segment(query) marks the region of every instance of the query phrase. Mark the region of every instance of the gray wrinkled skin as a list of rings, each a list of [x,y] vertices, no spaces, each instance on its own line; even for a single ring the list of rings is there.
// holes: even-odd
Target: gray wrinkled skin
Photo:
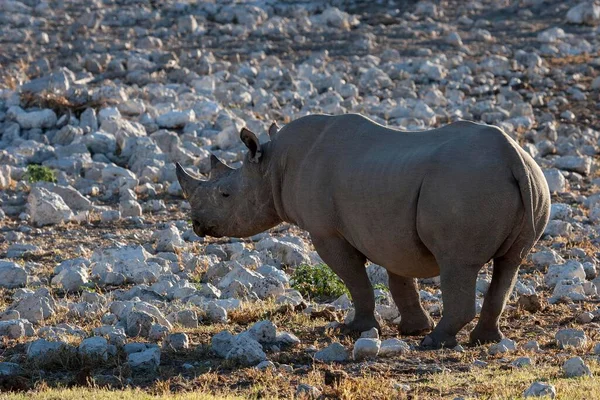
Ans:
[[[341,116],[312,115],[294,121],[278,131],[274,124],[269,130],[271,141],[260,145],[253,132],[243,129],[240,137],[249,149],[242,169],[232,170],[214,157],[209,181],[199,181],[177,166],[178,179],[191,204],[194,229],[198,235],[245,237],[259,233],[284,221],[294,224],[309,232],[317,252],[347,285],[356,306],[355,319],[346,328],[350,331],[364,331],[379,325],[374,317],[374,295],[364,265],[369,260],[385,267],[389,273],[390,290],[401,314],[400,332],[404,334],[417,334],[431,331],[433,322],[420,303],[416,279],[440,275],[444,309],[442,320],[423,341],[423,346],[455,346],[457,332],[475,317],[475,288],[478,271],[490,260],[494,261],[493,279],[485,298],[479,322],[470,335],[473,342],[499,341],[502,337],[498,321],[516,280],[519,265],[541,235],[549,219],[550,195],[543,173],[532,158],[497,127],[462,121],[426,132],[403,132],[383,127],[360,115],[350,114]]]

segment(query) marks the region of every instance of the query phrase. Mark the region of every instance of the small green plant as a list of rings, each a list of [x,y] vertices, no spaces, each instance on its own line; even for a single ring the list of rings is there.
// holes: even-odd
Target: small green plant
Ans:
[[[32,183],[42,181],[50,182],[54,183],[58,181],[57,180],[54,171],[49,168],[45,166],[37,165],[32,164],[27,166],[27,172],[26,177],[27,175],[28,182]]]
[[[349,294],[347,288],[338,276],[325,264],[319,264],[315,265],[301,265],[297,267],[292,276],[291,281],[292,287],[297,290],[305,297],[315,299],[326,300],[336,298],[344,294]]]
[[[376,290],[383,290],[381,291],[390,292],[389,287],[382,283],[377,283],[379,284],[376,284],[372,287]]]

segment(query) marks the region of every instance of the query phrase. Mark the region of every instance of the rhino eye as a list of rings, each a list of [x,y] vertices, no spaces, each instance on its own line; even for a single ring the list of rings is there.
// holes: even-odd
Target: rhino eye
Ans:
[[[230,196],[230,194],[226,193],[221,193],[222,197],[226,197],[225,198]]]

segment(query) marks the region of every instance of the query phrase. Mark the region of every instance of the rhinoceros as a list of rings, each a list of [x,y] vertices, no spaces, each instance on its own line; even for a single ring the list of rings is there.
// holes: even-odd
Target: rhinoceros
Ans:
[[[476,316],[476,282],[479,272],[488,261],[493,260],[493,275],[478,322],[470,336],[472,342],[499,341],[504,337],[499,328],[499,318],[515,283],[520,263],[541,236],[549,220],[550,196],[546,180],[538,165],[515,141],[497,127],[466,121],[455,122],[440,128],[418,133],[387,128],[357,113],[342,116],[312,115],[299,118],[280,129],[274,124],[268,129],[270,141],[261,144],[253,132],[243,127],[239,136],[248,149],[242,168],[232,169],[213,156],[208,180],[197,179],[189,174],[178,164],[175,169],[184,195],[190,201],[193,229],[197,235],[247,237],[260,233],[285,221],[308,231],[317,253],[347,285],[355,306],[355,319],[345,327],[347,331],[364,331],[379,326],[374,314],[374,292],[365,268],[367,259],[387,269],[390,292],[401,314],[400,333],[410,335],[429,333],[421,342],[428,347],[455,346],[457,333]],[[444,315],[436,326],[421,304],[416,279],[440,275]]]

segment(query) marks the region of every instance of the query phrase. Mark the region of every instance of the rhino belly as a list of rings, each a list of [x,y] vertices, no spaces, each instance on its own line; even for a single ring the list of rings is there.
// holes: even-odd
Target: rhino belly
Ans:
[[[418,278],[427,278],[438,276],[440,272],[439,267],[434,256],[424,245],[418,238],[393,238],[398,240],[390,240],[390,234],[384,237],[374,234],[358,246],[359,249],[370,261],[383,267],[389,272],[400,276]]]

